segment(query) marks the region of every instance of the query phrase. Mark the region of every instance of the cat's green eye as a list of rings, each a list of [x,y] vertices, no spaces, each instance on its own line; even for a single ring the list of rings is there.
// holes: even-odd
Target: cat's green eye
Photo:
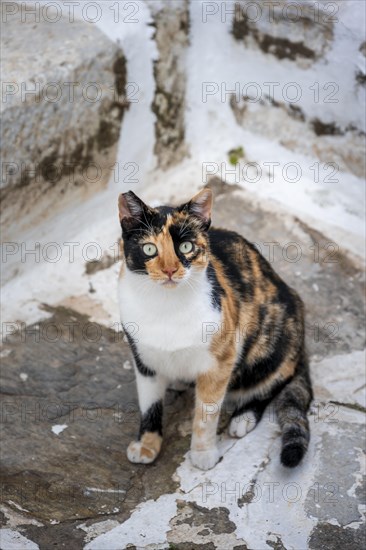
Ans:
[[[152,243],[148,243],[143,245],[143,251],[145,255],[151,257],[157,254],[157,247],[153,244]]]
[[[189,241],[185,241],[180,244],[179,247],[180,252],[184,253],[185,254],[190,253],[193,249],[193,243]]]

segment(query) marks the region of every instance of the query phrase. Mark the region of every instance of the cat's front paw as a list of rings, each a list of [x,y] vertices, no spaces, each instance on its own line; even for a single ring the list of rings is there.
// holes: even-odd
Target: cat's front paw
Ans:
[[[208,470],[214,467],[218,463],[220,456],[218,449],[216,447],[211,449],[202,451],[192,450],[190,452],[190,457],[191,461],[194,466],[203,470]]]
[[[157,458],[160,449],[154,448],[144,445],[142,441],[134,441],[129,444],[127,451],[127,456],[129,461],[133,463],[137,463],[148,464],[153,462]]]

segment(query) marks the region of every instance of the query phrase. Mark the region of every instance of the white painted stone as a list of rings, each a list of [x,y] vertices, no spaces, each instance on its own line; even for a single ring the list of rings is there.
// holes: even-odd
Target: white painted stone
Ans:
[[[18,532],[10,529],[4,528],[6,529],[0,529],[0,546],[2,550],[39,550],[39,546],[35,543],[24,536]]]
[[[64,424],[62,425],[56,425],[52,426],[52,432],[56,435],[58,435],[65,430],[68,426],[69,425]]]
[[[136,545],[139,549],[151,544],[162,544],[166,542],[166,535],[170,528],[169,523],[170,519],[175,515],[177,510],[176,501],[177,496],[174,494],[169,495],[163,495],[155,501],[150,500],[138,506],[129,519],[122,524],[99,536],[85,546],[85,550],[119,550],[129,544]]]

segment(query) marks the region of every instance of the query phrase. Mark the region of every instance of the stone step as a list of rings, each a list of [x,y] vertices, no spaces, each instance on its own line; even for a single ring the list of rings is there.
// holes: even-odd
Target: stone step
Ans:
[[[3,84],[3,96],[1,106],[2,132],[2,166],[1,193],[3,201],[3,224],[7,226],[7,233],[14,235],[14,225],[32,225],[48,214],[65,206],[72,200],[80,200],[105,186],[115,160],[122,119],[127,105],[124,95],[126,80],[126,62],[122,50],[102,33],[95,25],[76,19],[72,23],[64,16],[52,24],[50,14],[46,18],[44,9],[36,8],[34,14],[17,12],[12,16],[8,16],[2,25],[3,45],[1,56]]]

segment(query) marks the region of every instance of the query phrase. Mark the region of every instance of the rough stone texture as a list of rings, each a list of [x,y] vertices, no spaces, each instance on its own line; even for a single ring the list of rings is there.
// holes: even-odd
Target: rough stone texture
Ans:
[[[314,9],[312,5],[306,5],[306,2],[299,2],[295,5],[284,1],[274,3],[269,10],[270,3],[266,4],[267,10],[264,16],[259,11],[254,9],[249,1],[236,2],[236,7],[232,30],[234,37],[238,40],[243,40],[247,46],[260,48],[264,53],[269,53],[280,59],[289,59],[293,61],[301,60],[301,67],[308,66],[323,55],[329,49],[333,34],[333,23],[325,17],[320,16],[318,24],[314,24]]]
[[[320,488],[318,498],[314,500],[314,495],[309,491],[306,504],[309,513],[320,521],[329,522],[335,517],[342,528],[356,522],[362,522],[363,518],[355,492],[354,486],[359,472],[360,462],[363,460],[361,446],[364,439],[364,427],[351,424],[342,426],[342,447],[336,446],[331,454],[321,452],[321,461],[317,472],[314,478],[314,485],[318,484]],[[334,435],[326,433],[322,437],[322,449],[331,449],[334,441]],[[361,492],[362,486],[358,485],[357,490],[361,499],[365,497]],[[319,508],[317,501],[326,502],[328,506]],[[346,447],[347,453],[343,452]]]
[[[32,223],[48,214],[52,203],[52,214],[71,199],[84,198],[94,191],[106,185],[114,162],[123,114],[127,106],[124,96],[126,76],[125,58],[122,51],[93,25],[75,19],[72,24],[64,17],[54,23],[47,22],[44,16],[38,12],[38,23],[29,15],[23,23],[19,13],[2,23],[2,46],[1,57],[4,98],[1,105],[3,177],[1,183],[2,205],[2,223],[13,237],[14,218],[18,224]]]
[[[259,246],[285,280],[299,291],[307,307],[307,339],[315,391],[315,401],[309,417],[312,431],[311,447],[303,465],[293,472],[284,472],[278,462],[280,442],[276,424],[268,411],[259,426],[244,439],[230,444],[218,466],[207,473],[192,469],[187,461],[181,464],[189,445],[193,391],[168,391],[165,412],[165,438],[162,453],[155,464],[147,466],[129,464],[125,452],[127,444],[136,433],[138,425],[137,401],[130,353],[122,335],[89,320],[87,316],[67,308],[45,308],[52,317],[8,338],[2,349],[2,449],[2,521],[4,528],[19,532],[42,549],[47,550],[56,542],[59,548],[80,550],[86,544],[95,549],[147,548],[188,550],[193,549],[302,549],[308,546],[311,550],[362,547],[364,536],[362,525],[363,495],[362,456],[365,401],[361,397],[363,381],[361,351],[364,347],[363,274],[340,250],[330,258],[325,246],[330,240],[290,216],[264,210],[245,192],[214,179],[210,181],[215,193],[214,223],[240,232]],[[141,525],[141,532],[147,532],[140,544],[120,544],[121,532],[129,543],[135,535],[125,523],[149,502],[157,514],[148,516],[153,523],[165,506],[158,501],[163,495],[177,502],[177,510],[167,525],[166,544],[152,545],[148,535],[152,525]],[[289,482],[301,489],[301,499],[293,502],[282,499],[283,490]],[[296,242],[303,252],[298,262],[284,260],[283,249],[293,258],[288,242]],[[216,483],[218,490],[225,483],[224,492],[202,499],[203,484]],[[86,275],[97,290],[100,271],[92,270]],[[269,499],[266,489],[270,483],[278,484],[275,501]],[[272,258],[268,255],[270,242],[278,242]],[[113,267],[107,264],[101,266],[114,279]],[[51,429],[56,425],[68,426],[57,435]],[[227,418],[225,409],[220,428],[224,431]],[[314,244],[319,244],[319,258],[314,256]],[[232,494],[236,482],[240,485],[239,494]],[[104,533],[113,538],[102,541]],[[121,530],[114,540],[114,529]],[[75,308],[82,306],[74,299]]]
[[[192,548],[200,548],[209,550],[219,548],[233,548],[237,547],[238,541],[234,533],[236,529],[235,523],[229,520],[228,510],[225,507],[208,509],[193,503],[185,503],[183,500],[178,506],[178,515],[171,521],[171,530],[169,534],[168,539],[173,549],[182,550],[189,550]]]
[[[329,48],[333,35],[333,21],[321,15],[317,24],[314,20],[314,7],[303,1],[295,4],[284,1],[269,3],[261,10],[248,1],[236,2],[236,7],[232,30],[234,37],[238,40],[243,40],[246,46],[259,48],[265,53],[269,53],[280,59],[288,59],[292,61],[300,61],[302,67],[308,66],[324,55]]]
[[[351,103],[356,110],[364,104],[365,69],[363,34],[349,30],[345,3],[338,2],[328,3],[290,2],[283,0],[276,2],[267,2],[261,7],[247,0],[237,3],[232,25],[232,36],[248,50],[256,50],[265,54],[268,59],[268,69],[274,63],[278,64],[278,78],[268,77],[267,81],[278,87],[272,92],[273,98],[268,95],[267,83],[258,78],[257,86],[262,86],[261,97],[244,93],[231,96],[231,106],[237,122],[245,129],[277,141],[287,148],[331,164],[328,172],[344,170],[363,178],[366,172],[365,149],[365,130],[362,109],[357,117],[345,115],[344,105]],[[290,63],[288,82],[298,88],[291,101],[284,93],[281,79],[282,69]],[[348,57],[356,57],[355,70],[341,76],[342,66],[348,54],[341,59],[340,52],[349,52]]]
[[[307,117],[300,107],[294,104],[275,101],[266,96],[257,103],[253,97],[237,97],[232,94],[230,102],[236,121],[247,130],[265,135],[269,138],[280,142],[280,144],[291,150],[316,158],[325,163],[330,163],[327,174],[330,182],[339,169],[352,173],[361,178],[365,176],[366,170],[365,149],[364,144],[366,134],[350,125],[342,130],[336,123],[324,124],[319,119]]]
[[[144,498],[155,498],[164,490],[174,489],[175,485],[171,480],[167,485],[165,476],[153,467],[147,470],[138,466],[130,469],[124,449],[137,432],[139,419],[138,407],[130,352],[122,334],[90,322],[87,317],[65,308],[58,308],[48,320],[30,327],[9,339],[2,351],[3,372],[1,377],[3,438],[8,442],[2,450],[2,494],[7,502],[14,502],[39,519],[62,521],[112,515],[123,510],[128,511]],[[186,441],[180,438],[166,449],[170,466],[160,465],[171,476],[185,451]],[[186,397],[174,401],[174,408],[171,403],[176,394],[172,391],[167,398],[167,414],[172,418]],[[58,436],[50,429],[55,425],[68,425]],[[151,483],[144,476],[155,470]],[[162,486],[155,481],[160,479],[164,480]],[[172,450],[178,445],[179,451]]]
[[[339,526],[326,523],[319,523],[313,532],[309,541],[309,550],[337,550],[341,548],[345,550],[354,550],[357,548],[364,548],[366,541],[366,532],[365,525],[363,525],[357,530],[350,528],[345,529]]]
[[[152,109],[156,116],[155,129],[156,140],[154,150],[158,160],[159,168],[166,169],[180,162],[187,153],[187,147],[185,143],[185,95],[187,74],[185,64],[186,51],[189,41],[189,0],[184,0],[178,3],[170,3],[158,11],[153,10],[154,18],[154,25],[156,29],[155,39],[159,54],[159,58],[154,63],[154,75],[156,87]]]

